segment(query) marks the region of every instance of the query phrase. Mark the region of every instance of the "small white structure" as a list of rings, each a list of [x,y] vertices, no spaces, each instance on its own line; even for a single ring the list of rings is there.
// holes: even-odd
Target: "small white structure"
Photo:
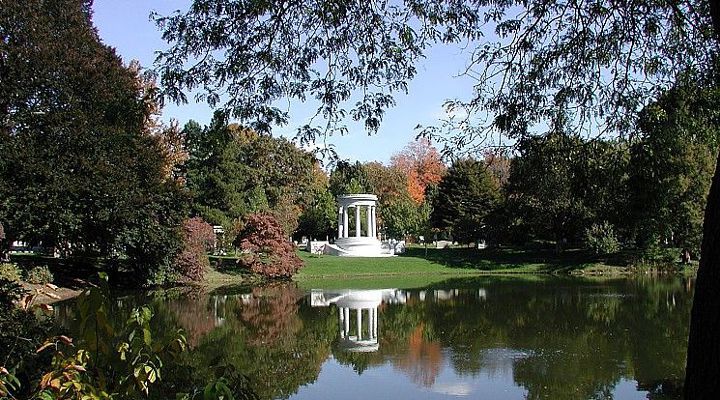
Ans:
[[[325,246],[329,245],[329,241],[319,241],[307,240],[306,245],[306,249],[309,253],[314,254],[323,254],[325,249]]]
[[[377,219],[377,196],[372,194],[347,194],[338,196],[338,237],[334,245],[328,245],[324,248],[326,254],[357,257],[384,257],[393,255],[383,251],[380,240],[378,240]],[[361,211],[364,207],[366,223],[364,232],[361,216]],[[353,232],[350,231],[350,217],[353,213],[355,221]]]

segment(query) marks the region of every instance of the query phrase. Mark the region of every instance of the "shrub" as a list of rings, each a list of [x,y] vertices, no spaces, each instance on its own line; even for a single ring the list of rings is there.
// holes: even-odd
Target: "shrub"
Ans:
[[[191,280],[197,281],[202,280],[209,266],[209,260],[206,252],[215,244],[216,238],[212,226],[200,218],[196,217],[185,221],[183,225],[183,246],[176,259],[175,266],[176,271],[184,277]]]
[[[600,224],[594,224],[585,231],[585,243],[587,247],[597,254],[608,254],[616,252],[620,249],[619,241],[615,235],[612,225],[606,221]]]
[[[297,272],[303,265],[302,261],[295,252],[294,247],[288,240],[282,227],[272,215],[265,213],[248,215],[245,219],[245,224],[238,238],[240,247],[245,253],[237,263],[253,272],[271,278],[288,278]]]
[[[17,265],[12,263],[0,263],[0,279],[4,279],[10,281],[16,282],[21,280],[21,271]]]
[[[35,353],[54,329],[52,318],[48,318],[48,313],[39,318],[41,309],[36,306],[31,306],[32,301],[28,300],[30,295],[17,281],[10,281],[0,277],[0,374],[3,374],[2,367],[6,368],[6,373],[0,379],[0,398],[34,398],[27,393],[34,386],[31,382],[39,379],[43,368],[50,362],[50,356]],[[5,379],[5,394],[1,387]],[[15,397],[8,395],[8,391],[13,392]]]
[[[54,278],[52,274],[47,266],[36,266],[27,272],[26,277],[26,281],[30,283],[37,284],[44,284],[52,282]]]
[[[677,271],[680,252],[680,249],[676,248],[667,248],[655,245],[643,250],[632,263],[634,267],[640,270],[652,270],[668,272]]]

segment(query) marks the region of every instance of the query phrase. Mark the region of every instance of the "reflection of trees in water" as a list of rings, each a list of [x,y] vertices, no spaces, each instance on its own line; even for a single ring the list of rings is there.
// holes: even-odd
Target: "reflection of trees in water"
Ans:
[[[669,378],[682,378],[687,336],[687,322],[691,301],[691,297],[680,280],[662,280],[605,282],[601,285],[589,285],[580,281],[570,281],[561,285],[526,285],[523,291],[510,285],[497,287],[481,313],[456,307],[455,315],[438,310],[435,321],[450,330],[441,340],[455,350],[456,338],[469,337],[469,353],[482,355],[478,350],[485,348],[500,347],[531,350],[528,354],[513,361],[514,381],[528,390],[528,398],[550,398],[569,399],[602,398],[621,378],[634,379],[640,382]],[[468,334],[468,326],[484,327],[473,340]],[[459,314],[468,315],[461,321],[455,317]]]
[[[683,379],[665,379],[649,382],[638,382],[638,388],[645,391],[648,391],[648,399],[657,400],[681,399],[683,395]]]
[[[637,380],[639,388],[650,391],[650,399],[679,398],[676,390],[682,383],[687,335],[687,322],[691,301],[688,285],[680,279],[660,280],[656,279],[595,282],[577,279],[534,283],[525,281],[494,282],[490,285],[481,279],[467,285],[476,288],[480,282],[489,288],[487,299],[481,301],[476,297],[477,289],[457,290],[453,299],[418,301],[418,291],[408,291],[409,301],[404,305],[383,305],[380,317],[380,348],[377,354],[369,355],[335,356],[360,371],[374,365],[392,362],[420,385],[432,386],[437,364],[422,356],[423,352],[439,350],[439,354],[446,354],[456,373],[465,375],[506,373],[512,371],[515,383],[528,390],[528,398],[584,399],[589,398],[607,398],[621,379]]]
[[[278,284],[261,288],[253,288],[250,297],[243,300],[242,304],[235,312],[244,326],[248,331],[248,342],[253,345],[269,345],[274,343],[282,337],[293,337],[302,327],[302,322],[298,317],[298,303],[304,294],[295,285]]]
[[[166,302],[166,310],[174,316],[174,320],[185,333],[189,345],[192,349],[197,346],[202,338],[217,327],[217,320],[212,308],[208,304],[210,300],[207,295],[203,295],[197,293],[191,296]]]
[[[225,295],[222,309],[223,323],[204,336],[184,360],[196,373],[195,379],[209,381],[225,375],[229,370],[238,380],[237,385],[247,384],[261,399],[286,398],[296,392],[300,386],[316,381],[322,364],[330,354],[330,344],[337,332],[337,322],[334,314],[330,314],[328,310],[313,310],[309,312],[300,308],[303,293],[293,284],[278,284],[256,289],[240,295]],[[204,304],[214,304],[206,300]]]
[[[167,398],[168,394],[204,386],[222,377],[235,392],[236,398],[245,398],[241,394],[254,393],[261,399],[287,398],[298,390],[300,386],[313,382],[317,379],[322,363],[330,356],[330,344],[338,331],[336,315],[327,310],[320,310],[303,307],[303,293],[293,284],[284,283],[233,292],[212,293],[188,289],[161,291],[118,300],[115,306],[119,311],[112,315],[119,321],[124,321],[133,306],[150,303],[155,312],[152,325],[156,333],[173,332],[179,328],[183,329],[191,345],[188,352],[181,354],[180,359],[172,363],[165,363],[162,380],[156,385],[155,398]],[[69,322],[74,314],[70,309],[61,311]]]
[[[443,360],[442,349],[439,343],[427,340],[424,336],[425,324],[422,323],[413,330],[409,337],[407,351],[393,362],[396,367],[407,374],[411,379],[414,382],[425,387],[432,387],[440,371]]]
[[[407,304],[382,304],[379,308],[379,351],[374,353],[349,353],[333,347],[334,356],[340,364],[351,365],[359,374],[375,365],[392,364],[419,385],[432,386],[444,365],[444,356],[458,375],[513,373],[514,382],[528,391],[527,398],[585,399],[606,397],[621,379],[635,379],[640,389],[649,391],[651,399],[678,398],[684,370],[688,316],[692,299],[685,281],[677,280],[633,280],[596,283],[577,279],[534,282],[480,278],[464,281],[452,298],[442,299],[428,296],[421,300],[420,291],[407,291]],[[168,365],[161,385],[176,388],[196,384],[201,386],[221,376],[227,377],[236,388],[249,387],[263,399],[285,398],[296,392],[300,386],[316,381],[321,367],[339,336],[337,307],[310,308],[294,283],[246,290],[240,294],[183,293],[172,296],[155,296],[156,329],[171,331],[181,326],[194,346],[177,365]],[[479,299],[477,287],[487,287],[487,298]],[[116,307],[123,310],[132,308],[127,299]],[[73,312],[59,311],[68,319]]]

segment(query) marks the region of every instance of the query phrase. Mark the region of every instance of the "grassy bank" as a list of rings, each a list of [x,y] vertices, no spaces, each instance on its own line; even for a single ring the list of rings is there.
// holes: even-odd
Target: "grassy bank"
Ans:
[[[573,274],[596,275],[626,275],[647,272],[655,267],[648,265],[644,266],[634,263],[638,255],[631,252],[623,252],[607,256],[600,256],[584,250],[571,249],[558,253],[550,249],[518,249],[508,248],[479,250],[470,248],[426,249],[412,246],[402,256],[387,258],[347,258],[323,255],[317,256],[303,252],[299,253],[306,265],[296,276],[297,280],[316,279],[322,278],[329,279],[376,276],[449,275],[510,274]],[[693,267],[682,269],[692,273]],[[670,266],[671,271],[676,267]]]
[[[654,265],[638,265],[639,253],[623,252],[608,256],[599,256],[587,251],[572,249],[557,253],[551,249],[522,249],[510,248],[478,250],[470,248],[426,249],[419,247],[410,247],[405,254],[396,257],[378,258],[352,258],[322,255],[312,255],[304,251],[297,252],[306,264],[294,278],[301,286],[311,288],[336,288],[423,287],[435,282],[456,278],[483,275],[523,275],[528,279],[548,274],[566,274],[610,277],[653,272]],[[33,255],[12,257],[27,270],[34,265],[47,265],[54,274],[53,283],[74,292],[83,289],[84,283],[75,278],[93,279],[99,271],[107,270],[107,265],[89,260],[65,260]],[[210,256],[212,267],[200,284],[211,288],[237,284],[250,285],[262,283],[264,279],[237,266],[236,257],[224,256]],[[692,276],[696,270],[696,263],[689,268],[670,263],[665,272],[677,272]],[[113,286],[132,287],[132,280],[122,275],[113,279]]]

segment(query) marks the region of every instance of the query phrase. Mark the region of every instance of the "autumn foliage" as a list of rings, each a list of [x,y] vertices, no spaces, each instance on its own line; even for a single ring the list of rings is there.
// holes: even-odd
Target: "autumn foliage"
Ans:
[[[245,254],[239,259],[238,263],[252,272],[272,278],[289,278],[303,266],[302,260],[296,255],[294,247],[289,241],[281,225],[270,213],[259,213],[246,216],[244,226],[238,238],[240,247]]]
[[[405,173],[407,177],[407,186],[408,192],[413,200],[417,204],[421,204],[425,198],[425,191],[428,186],[436,184],[441,180],[446,170],[445,166],[442,162],[440,154],[428,139],[422,138],[407,145],[401,152],[394,155],[391,159],[391,166],[399,169]]]
[[[215,244],[216,238],[211,225],[207,223],[201,218],[195,217],[185,221],[183,225],[183,246],[176,258],[175,267],[176,271],[181,274],[185,278],[196,281],[202,280],[209,266],[209,260],[206,251]]]

